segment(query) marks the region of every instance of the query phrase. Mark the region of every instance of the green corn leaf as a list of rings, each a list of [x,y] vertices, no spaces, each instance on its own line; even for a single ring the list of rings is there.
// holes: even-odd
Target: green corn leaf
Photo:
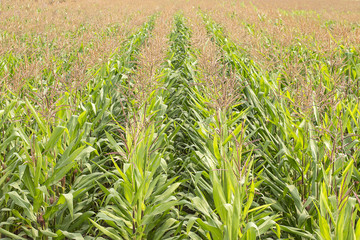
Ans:
[[[83,227],[84,222],[86,222],[89,218],[95,214],[95,213],[91,211],[86,211],[88,212],[81,213],[81,215],[74,220],[71,224],[68,230],[72,232],[73,231],[79,228],[81,228],[82,225]],[[65,234],[64,235],[68,237],[70,237]],[[77,235],[76,233],[74,236]]]
[[[36,220],[35,214],[34,216],[32,209],[33,210],[31,205],[29,201],[25,198],[21,197],[17,192],[9,192],[8,194],[10,198],[14,201],[14,203],[20,207],[24,210],[26,217],[33,221],[37,221]]]
[[[61,230],[59,230],[55,233],[57,233],[57,236],[61,237],[61,239],[65,238],[66,237],[67,239],[80,240],[84,240],[83,236],[79,233],[71,233],[67,231]]]
[[[42,120],[40,120],[39,116],[36,112],[32,105],[31,104],[26,97],[25,100],[27,106],[33,115],[33,116],[35,119],[39,127],[44,134],[47,134],[47,131],[45,126]]]
[[[213,237],[213,239],[223,239],[222,236],[222,234],[220,230],[219,229],[204,222],[200,219],[197,219],[197,223],[205,230],[211,233]]]
[[[26,238],[23,238],[6,230],[1,227],[0,228],[0,233],[13,239],[26,240]]]
[[[50,149],[54,149],[56,145],[66,128],[62,126],[57,126],[52,133],[49,140],[46,144],[44,150],[46,152]]]
[[[73,219],[73,194],[71,193],[67,193],[69,194],[62,194],[59,199],[57,205],[66,203],[67,206],[69,210],[71,218]]]
[[[326,240],[331,240],[332,238],[331,239],[330,229],[329,225],[327,221],[323,216],[319,215],[319,225],[322,238]]]
[[[358,219],[357,221],[355,233],[356,237],[356,240],[359,240],[360,238],[360,220]]]
[[[231,140],[233,136],[237,136],[241,130],[243,125],[241,124],[239,124],[232,133],[233,134],[229,134],[229,135],[225,140],[222,145],[222,146],[226,146],[224,145]]]
[[[221,157],[220,152],[218,146],[218,137],[216,136],[214,136],[213,145],[214,150],[214,154],[217,159],[217,160],[221,160]]]
[[[35,148],[36,157],[35,170],[34,183],[35,187],[37,187],[39,183],[42,172],[43,174],[42,168],[43,170],[43,160],[42,153],[41,153],[39,144],[36,142],[33,143],[33,144]]]
[[[40,229],[40,231],[44,236],[53,237],[57,237],[58,235],[57,234],[52,232],[52,231],[48,229],[42,230],[44,229]]]
[[[100,225],[95,222],[91,219],[88,219],[93,223],[93,225],[97,228],[103,233],[107,236],[114,240],[122,240],[122,238],[121,237],[116,235]]]

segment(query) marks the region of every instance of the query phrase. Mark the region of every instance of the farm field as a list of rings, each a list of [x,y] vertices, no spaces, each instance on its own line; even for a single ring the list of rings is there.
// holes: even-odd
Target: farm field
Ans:
[[[0,0],[0,239],[175,239],[212,240],[269,239],[360,240],[360,0],[271,0],[197,0],[58,0]]]

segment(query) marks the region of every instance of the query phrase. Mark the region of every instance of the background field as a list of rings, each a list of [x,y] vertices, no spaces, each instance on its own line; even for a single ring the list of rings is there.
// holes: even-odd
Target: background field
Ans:
[[[0,0],[0,239],[286,239],[360,240],[360,234],[360,102],[360,1],[260,0],[249,1],[191,0],[64,0],[60,1]]]

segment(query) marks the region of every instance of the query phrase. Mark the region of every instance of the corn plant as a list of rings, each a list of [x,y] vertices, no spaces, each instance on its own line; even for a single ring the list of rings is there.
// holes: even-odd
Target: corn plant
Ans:
[[[319,229],[317,233],[320,239],[358,239],[360,236],[360,221],[357,215],[358,208],[357,206],[360,202],[360,200],[356,193],[352,191],[351,180],[351,176],[354,168],[352,160],[349,164],[344,166],[342,178],[340,179],[340,183],[337,196],[334,191],[325,180],[321,185],[320,200],[318,211],[318,217]],[[354,193],[353,198],[351,193]]]

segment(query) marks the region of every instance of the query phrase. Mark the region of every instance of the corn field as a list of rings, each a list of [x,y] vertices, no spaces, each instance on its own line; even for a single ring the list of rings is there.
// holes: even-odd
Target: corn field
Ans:
[[[302,1],[303,6],[295,0],[252,1],[184,0],[118,1],[102,0],[54,1],[0,0],[0,164],[0,239],[151,239],[155,240],[176,239],[250,240],[269,239],[360,240],[360,1]]]

